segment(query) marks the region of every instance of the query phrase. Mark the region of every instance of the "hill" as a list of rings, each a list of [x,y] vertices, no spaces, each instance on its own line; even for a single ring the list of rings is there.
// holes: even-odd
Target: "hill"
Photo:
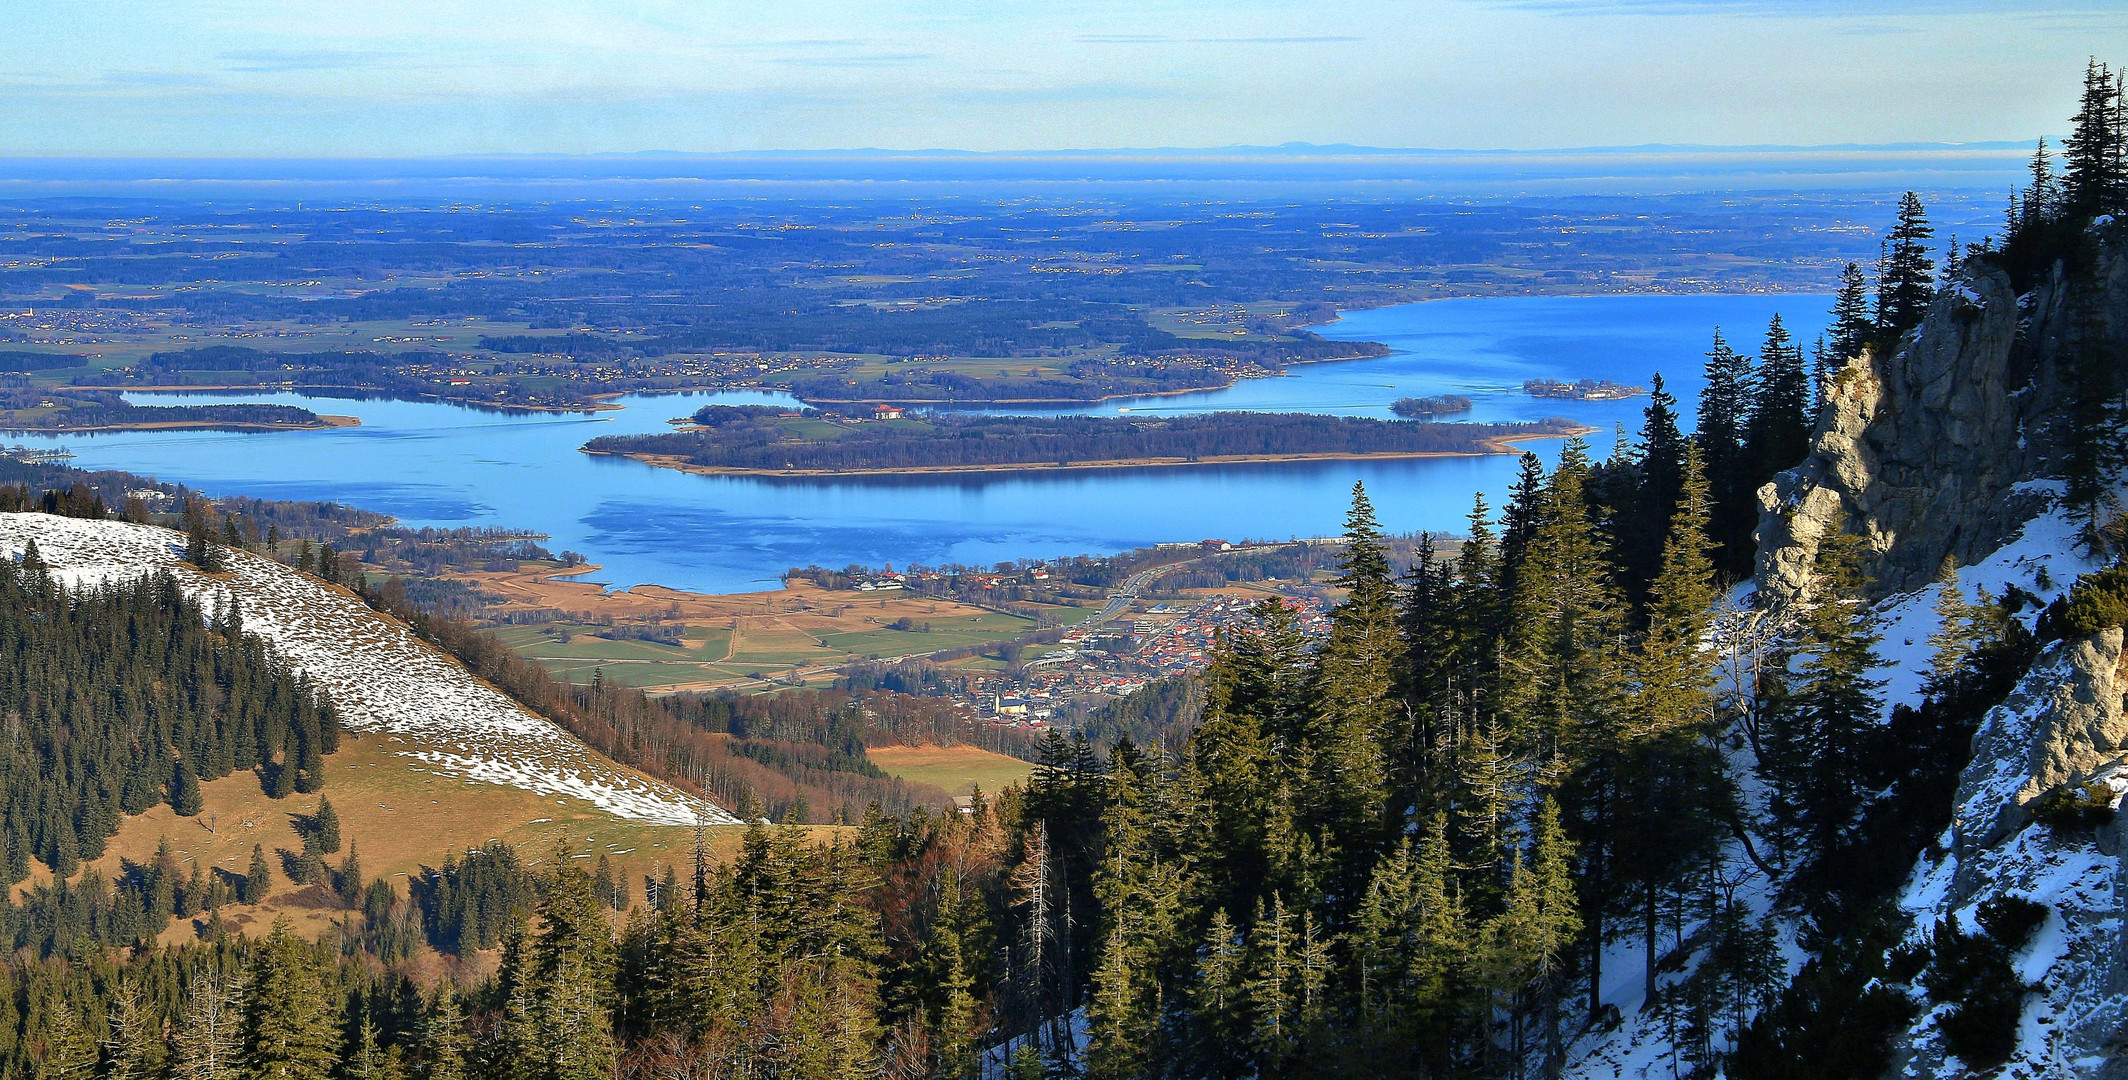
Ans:
[[[225,573],[206,575],[183,560],[184,536],[159,526],[26,514],[0,514],[0,553],[18,557],[33,540],[55,578],[75,586],[127,579],[158,569],[172,574],[204,607],[235,608],[244,628],[269,641],[280,655],[332,698],[346,731],[379,737],[393,745],[393,756],[440,776],[580,801],[620,821],[690,826],[700,817],[717,824],[737,824],[726,811],[613,762],[550,721],[533,714],[400,623],[369,608],[350,594],[263,557],[230,549]]]

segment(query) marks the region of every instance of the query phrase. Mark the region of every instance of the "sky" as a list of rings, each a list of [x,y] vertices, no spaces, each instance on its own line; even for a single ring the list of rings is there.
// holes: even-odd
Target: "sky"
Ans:
[[[2128,4],[2057,0],[1341,0],[1337,3],[1260,0],[305,0],[300,3],[228,0],[0,0],[0,157],[330,157],[937,148],[992,151],[1306,143],[1398,147],[1542,149],[1650,144],[1769,145],[2023,140],[2064,130],[2087,54],[2128,64]]]

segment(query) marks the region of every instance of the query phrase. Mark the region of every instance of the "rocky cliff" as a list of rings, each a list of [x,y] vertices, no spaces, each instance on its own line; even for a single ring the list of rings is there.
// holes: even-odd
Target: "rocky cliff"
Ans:
[[[1879,596],[1916,589],[1933,578],[1946,557],[1968,566],[2000,547],[2048,503],[2046,479],[2060,474],[2066,450],[2069,360],[2078,344],[2092,340],[2128,341],[2128,246],[2116,225],[2093,234],[2094,265],[2074,272],[2057,265],[2036,287],[2020,295],[2009,274],[1981,260],[1970,261],[1961,279],[1940,292],[1925,322],[1890,353],[1865,355],[1839,374],[1827,393],[1808,460],[1761,489],[1758,576],[1762,597],[1781,604],[1800,592],[1820,535],[1843,529],[1867,537],[1872,554],[1870,570]]]
[[[1857,359],[1829,388],[1808,461],[1762,488],[1757,582],[1761,604],[1784,605],[1802,595],[1819,538],[1839,530],[1867,537],[1894,698],[1912,701],[1919,685],[1896,676],[1934,619],[1925,587],[1950,559],[1962,592],[2018,590],[2046,604],[2109,556],[2082,544],[2071,508],[2062,506],[2074,363],[2081,349],[2128,341],[2128,238],[2108,223],[2091,233],[2088,263],[2073,270],[2059,265],[2021,293],[2007,273],[1979,260],[1938,296],[1925,322],[1893,351]],[[1899,905],[1911,919],[1909,946],[1923,948],[1935,927],[1946,922],[1975,933],[1981,903],[2008,895],[2045,905],[2045,923],[2012,959],[2016,978],[2026,985],[2014,1054],[1998,1075],[2128,1078],[2128,938],[2128,815],[2096,826],[2035,822],[2034,801],[2047,792],[2103,784],[2118,797],[2128,786],[2128,679],[2120,627],[2054,641],[1980,727],[1955,794],[1953,827],[1921,860]],[[1921,1014],[1897,1041],[1892,1076],[1956,1076],[1968,1071],[1946,1047],[1943,1025],[1957,1003],[1923,1000]]]

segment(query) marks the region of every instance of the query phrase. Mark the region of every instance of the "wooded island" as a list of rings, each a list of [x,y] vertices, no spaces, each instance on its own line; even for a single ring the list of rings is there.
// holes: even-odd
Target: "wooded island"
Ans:
[[[683,471],[731,474],[822,475],[1116,467],[1509,453],[1512,440],[1570,435],[1588,430],[1564,418],[1509,424],[1434,423],[1298,414],[1226,413],[1153,419],[1073,416],[1040,417],[937,414],[886,420],[857,420],[813,412],[789,413],[770,406],[707,406],[691,416],[691,428],[670,434],[600,437],[584,446],[586,452],[630,457]]]

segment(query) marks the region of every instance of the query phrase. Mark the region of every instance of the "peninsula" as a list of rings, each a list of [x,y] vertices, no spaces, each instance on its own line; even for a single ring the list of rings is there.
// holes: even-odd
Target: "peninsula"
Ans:
[[[127,402],[119,393],[107,390],[45,389],[34,387],[0,388],[0,429],[21,432],[82,433],[134,430],[215,430],[249,432],[308,430],[353,426],[360,422],[353,417],[323,415],[295,406],[250,403],[172,406],[144,406]]]
[[[1565,419],[1509,424],[1436,423],[1298,414],[1226,413],[1164,418],[978,416],[948,414],[864,420],[754,406],[708,406],[693,415],[689,428],[669,434],[601,437],[585,445],[587,453],[630,457],[656,466],[703,474],[810,476],[1024,471],[1476,455],[1512,453],[1515,440],[1566,436],[1591,430]]]

